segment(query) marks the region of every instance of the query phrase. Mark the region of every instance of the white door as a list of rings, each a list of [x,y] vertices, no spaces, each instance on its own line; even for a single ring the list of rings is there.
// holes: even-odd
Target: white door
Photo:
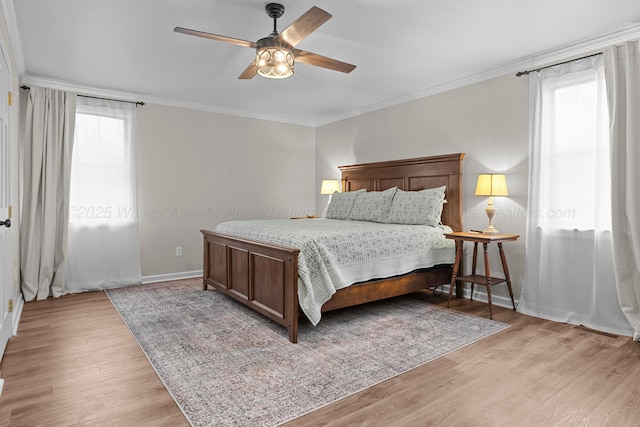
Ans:
[[[10,301],[13,292],[12,275],[12,241],[11,237],[12,229],[7,227],[6,221],[10,216],[10,152],[8,96],[10,87],[10,74],[4,53],[0,45],[0,220],[4,223],[0,228],[0,361],[4,352],[7,342],[12,334],[12,319],[10,311]]]

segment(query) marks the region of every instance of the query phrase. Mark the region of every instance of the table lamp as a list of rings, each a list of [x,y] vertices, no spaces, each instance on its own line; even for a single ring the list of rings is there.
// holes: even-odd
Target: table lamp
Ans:
[[[477,196],[488,196],[489,198],[486,213],[489,219],[488,227],[483,230],[483,234],[497,234],[500,232],[492,225],[492,219],[495,213],[495,209],[493,203],[493,196],[508,196],[507,184],[506,183],[506,178],[504,174],[479,174],[475,194]]]
[[[327,180],[322,180],[321,189],[321,194],[327,194],[331,195],[335,192],[340,192],[341,190],[340,181],[333,179],[329,179]]]

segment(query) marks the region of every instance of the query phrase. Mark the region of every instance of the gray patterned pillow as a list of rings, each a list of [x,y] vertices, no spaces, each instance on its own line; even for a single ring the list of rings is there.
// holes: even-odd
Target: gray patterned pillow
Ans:
[[[346,220],[350,219],[350,215],[355,202],[359,194],[365,192],[364,188],[359,190],[341,193],[336,192],[332,194],[325,216],[325,218]]]
[[[378,191],[366,192],[359,195],[351,212],[351,219],[356,220],[386,223],[388,222],[388,216],[392,201],[396,192],[396,187],[395,187],[382,191]]]
[[[388,223],[423,225],[429,225],[434,226],[440,224],[442,209],[444,201],[446,185],[440,187],[417,191],[406,191],[398,190],[393,200],[388,218]]]

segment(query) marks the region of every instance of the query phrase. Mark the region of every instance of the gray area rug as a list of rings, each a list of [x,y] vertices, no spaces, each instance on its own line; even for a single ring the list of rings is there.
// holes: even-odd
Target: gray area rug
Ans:
[[[411,297],[401,297],[324,314],[318,326],[302,321],[299,330],[299,344],[290,344],[286,330],[218,292],[202,290],[200,278],[108,290],[107,294],[170,392],[193,426],[271,426],[283,423],[409,370],[508,327],[501,323],[440,308]]]

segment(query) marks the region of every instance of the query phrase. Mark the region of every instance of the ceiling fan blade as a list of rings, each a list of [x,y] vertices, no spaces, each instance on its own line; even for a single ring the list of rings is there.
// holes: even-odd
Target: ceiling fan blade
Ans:
[[[325,11],[315,6],[314,6],[306,12],[279,34],[276,38],[287,43],[292,46],[295,46],[311,33],[318,28],[332,17],[332,15]]]
[[[257,70],[255,60],[238,76],[238,79],[251,79],[257,74]]]
[[[181,27],[175,27],[174,32],[215,40],[229,43],[245,47],[255,48],[257,43],[244,40],[223,36],[205,32],[185,28]]]
[[[298,49],[294,49],[294,53],[295,61],[304,63],[346,73],[349,73],[357,67],[354,65],[313,53]]]

